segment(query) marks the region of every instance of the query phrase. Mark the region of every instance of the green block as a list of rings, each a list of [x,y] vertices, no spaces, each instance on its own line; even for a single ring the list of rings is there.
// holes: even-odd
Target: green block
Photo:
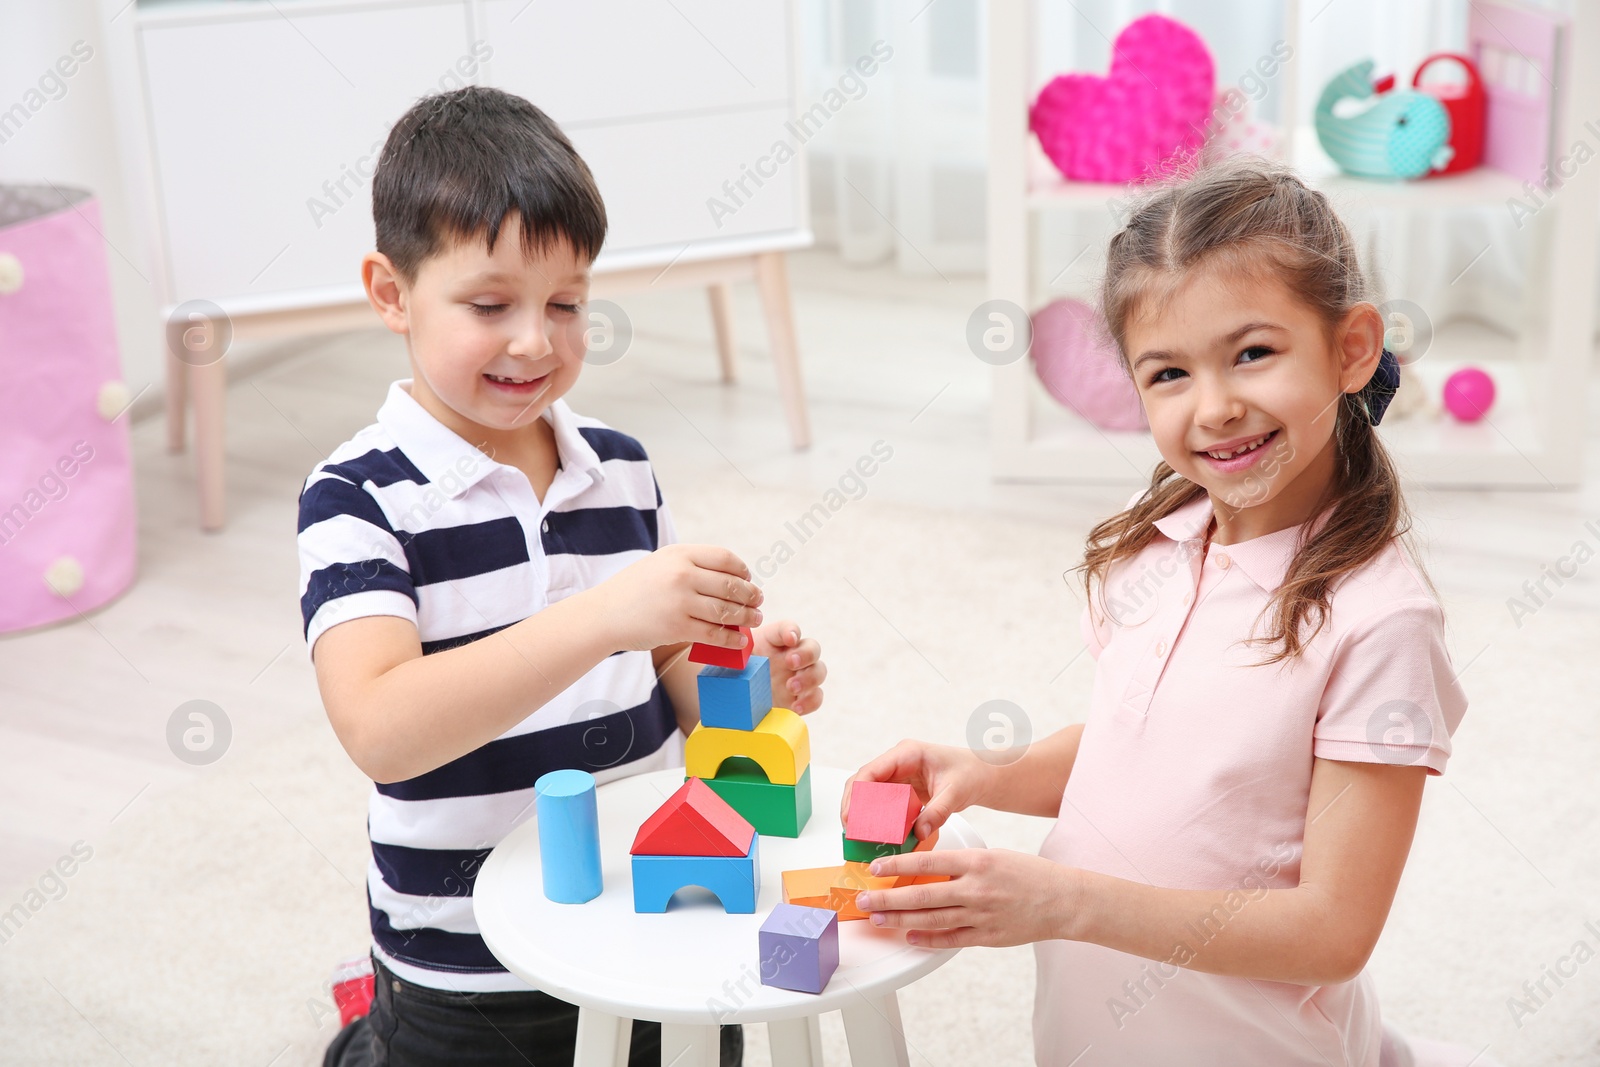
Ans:
[[[899,845],[857,841],[842,837],[844,859],[849,862],[868,862],[881,857],[907,853],[913,851],[917,842],[914,828],[904,841]]]
[[[707,785],[751,824],[759,835],[796,838],[807,823],[812,810],[809,766],[802,772],[796,785],[771,784],[755,761],[742,757],[731,757],[724,761],[714,778],[705,780]]]

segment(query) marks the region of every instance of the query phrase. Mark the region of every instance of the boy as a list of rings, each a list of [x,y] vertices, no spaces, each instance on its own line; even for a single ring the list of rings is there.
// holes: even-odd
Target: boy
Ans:
[[[714,546],[678,545],[648,459],[636,440],[572,412],[562,400],[582,369],[589,267],[604,241],[607,217],[591,173],[555,124],[529,102],[499,91],[473,87],[423,98],[397,123],[386,141],[372,185],[377,248],[363,259],[362,276],[370,301],[389,328],[407,339],[412,378],[393,383],[376,420],[314,469],[300,494],[299,545],[305,633],[330,723],[353,760],[376,783],[369,805],[369,895],[376,991],[370,1014],[343,1029],[327,1051],[328,1066],[571,1063],[578,1009],[521,983],[488,952],[472,919],[472,882],[488,851],[531,813],[534,781],[552,768],[581,767],[603,781],[683,763],[683,737],[699,720],[694,666],[685,657],[688,641],[739,648],[739,625],[756,627],[753,650],[771,660],[774,690],[802,714],[818,707],[825,670],[816,644],[789,621],[762,625],[762,594],[737,556]],[[657,1063],[659,1027],[635,1023],[631,1062]],[[742,1031],[724,1028],[723,1063],[741,1061]]]

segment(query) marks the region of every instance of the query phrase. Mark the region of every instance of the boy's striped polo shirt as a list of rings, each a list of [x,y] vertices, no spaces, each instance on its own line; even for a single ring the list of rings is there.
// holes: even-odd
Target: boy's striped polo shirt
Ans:
[[[392,615],[415,623],[425,656],[485,638],[552,603],[592,587],[676,536],[651,467],[639,442],[555,401],[544,415],[553,428],[561,465],[542,502],[518,468],[495,462],[434,418],[409,394],[410,379],[393,383],[375,422],[314,468],[299,497],[300,598],[308,650],[330,626],[363,616]],[[600,782],[683,763],[683,739],[647,651],[616,652],[500,737],[447,764],[407,781],[375,786],[369,802],[369,907],[375,952],[398,976],[435,988],[472,991],[521,990],[529,987],[502,967],[486,948],[472,916],[472,888],[479,868],[491,848],[532,813],[535,780],[548,770],[567,767],[589,770]]]

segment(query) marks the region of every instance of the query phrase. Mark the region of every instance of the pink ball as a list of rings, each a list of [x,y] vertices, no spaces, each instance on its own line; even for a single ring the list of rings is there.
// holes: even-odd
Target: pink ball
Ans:
[[[1486,415],[1493,404],[1496,394],[1494,382],[1488,373],[1476,367],[1465,367],[1451,374],[1444,383],[1443,400],[1446,409],[1457,419],[1464,422],[1474,422]]]
[[[1031,355],[1040,381],[1055,399],[1102,429],[1125,431],[1143,430],[1147,425],[1135,385],[1123,369],[1115,347],[1098,312],[1081,301],[1059,298],[1033,314]]]

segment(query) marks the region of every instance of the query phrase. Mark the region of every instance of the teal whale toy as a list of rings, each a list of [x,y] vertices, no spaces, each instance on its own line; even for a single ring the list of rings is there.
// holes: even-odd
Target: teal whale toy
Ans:
[[[1383,179],[1414,179],[1448,163],[1454,151],[1448,144],[1451,128],[1448,112],[1436,98],[1424,92],[1399,89],[1380,94],[1374,92],[1372,81],[1373,60],[1360,61],[1340,73],[1325,88],[1315,109],[1315,129],[1323,148],[1343,172],[1358,176]],[[1375,102],[1356,114],[1336,115],[1334,107],[1344,100]]]

